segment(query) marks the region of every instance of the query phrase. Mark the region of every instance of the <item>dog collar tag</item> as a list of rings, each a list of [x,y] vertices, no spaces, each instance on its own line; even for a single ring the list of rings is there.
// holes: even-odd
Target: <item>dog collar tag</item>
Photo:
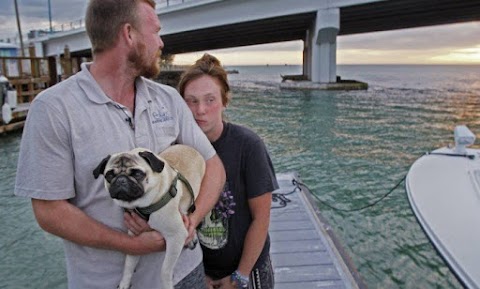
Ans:
[[[170,188],[169,193],[172,198],[174,198],[176,196],[177,192],[176,183],[174,186],[173,184]]]

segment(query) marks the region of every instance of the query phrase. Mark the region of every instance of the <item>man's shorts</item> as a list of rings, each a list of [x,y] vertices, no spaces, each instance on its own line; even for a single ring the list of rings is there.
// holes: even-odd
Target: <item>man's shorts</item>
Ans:
[[[207,286],[205,273],[203,263],[200,263],[195,269],[184,278],[180,281],[174,286],[174,289],[207,289]]]

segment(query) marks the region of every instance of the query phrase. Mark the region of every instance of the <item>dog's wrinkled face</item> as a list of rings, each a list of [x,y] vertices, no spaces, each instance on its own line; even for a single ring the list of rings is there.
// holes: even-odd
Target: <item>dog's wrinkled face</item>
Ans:
[[[143,196],[144,192],[143,180],[145,179],[146,173],[142,167],[129,155],[120,155],[120,156],[112,159],[105,171],[105,179],[109,185],[108,186],[109,193],[112,198],[130,202]]]
[[[149,151],[135,150],[134,151],[116,154],[112,156],[107,156],[97,167],[93,173],[96,179],[100,174],[104,174],[106,187],[110,195],[113,199],[129,203],[143,197],[148,190],[149,179],[155,173],[161,172],[165,164]]]

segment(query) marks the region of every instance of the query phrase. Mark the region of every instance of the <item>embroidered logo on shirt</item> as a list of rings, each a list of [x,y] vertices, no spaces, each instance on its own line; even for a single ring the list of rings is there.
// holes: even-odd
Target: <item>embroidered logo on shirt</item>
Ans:
[[[152,124],[163,123],[168,121],[172,121],[173,119],[173,117],[166,112],[167,111],[163,112],[157,111],[152,113],[152,120],[153,118]]]

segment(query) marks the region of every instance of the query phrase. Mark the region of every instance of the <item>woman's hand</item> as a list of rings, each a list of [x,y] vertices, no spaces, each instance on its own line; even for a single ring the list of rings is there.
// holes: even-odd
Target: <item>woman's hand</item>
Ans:
[[[207,289],[215,289],[218,287],[214,287],[212,283],[213,282],[212,278],[207,275],[206,274],[206,279]]]
[[[214,289],[238,289],[238,288],[235,283],[232,282],[231,279],[230,275],[218,280],[212,280],[210,284],[211,284]]]

